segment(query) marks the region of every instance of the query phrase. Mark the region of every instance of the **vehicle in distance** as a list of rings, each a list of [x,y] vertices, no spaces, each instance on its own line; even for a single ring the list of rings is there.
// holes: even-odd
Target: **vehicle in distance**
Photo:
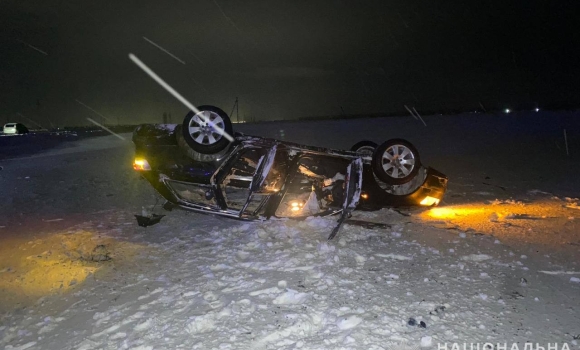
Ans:
[[[6,123],[3,127],[3,133],[6,134],[25,134],[29,132],[28,128],[22,124],[20,123]]]

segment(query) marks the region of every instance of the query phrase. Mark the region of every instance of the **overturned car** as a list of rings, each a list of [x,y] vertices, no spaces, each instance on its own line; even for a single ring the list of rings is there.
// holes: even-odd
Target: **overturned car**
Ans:
[[[377,145],[369,141],[362,141],[353,146],[350,152],[303,145],[266,138],[233,133],[231,121],[225,112],[215,106],[200,106],[199,113],[189,112],[181,125],[165,124],[142,124],[134,131],[133,138],[136,148],[134,167],[168,201],[167,205],[246,220],[253,220],[274,217],[301,217],[340,214],[339,223],[329,238],[333,237],[352,210],[376,210],[384,207],[425,205],[430,206],[437,205],[444,195],[447,184],[447,177],[436,170],[421,166],[419,154],[412,144],[402,139],[393,139]],[[222,131],[233,136],[233,141],[228,140]]]

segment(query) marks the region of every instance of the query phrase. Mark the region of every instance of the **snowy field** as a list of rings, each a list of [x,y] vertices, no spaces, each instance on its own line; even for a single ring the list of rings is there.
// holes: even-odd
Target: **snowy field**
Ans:
[[[438,344],[469,343],[517,343],[522,350],[525,342],[560,344],[579,349],[580,335],[580,163],[580,122],[574,114],[537,114],[525,115],[481,115],[424,117],[427,127],[410,117],[356,120],[275,123],[234,125],[238,131],[333,148],[347,148],[364,138],[378,142],[395,137],[407,138],[417,146],[424,162],[449,175],[449,188],[441,207],[355,212],[356,219],[388,224],[388,229],[371,229],[345,224],[333,242],[326,239],[337,218],[310,218],[304,221],[278,220],[251,223],[181,211],[164,212],[158,196],[132,169],[133,145],[111,136],[84,139],[29,156],[0,162],[0,349],[395,349],[438,348]],[[167,215],[157,226],[137,227],[134,216],[144,209]],[[569,157],[563,137],[563,129],[567,130]]]

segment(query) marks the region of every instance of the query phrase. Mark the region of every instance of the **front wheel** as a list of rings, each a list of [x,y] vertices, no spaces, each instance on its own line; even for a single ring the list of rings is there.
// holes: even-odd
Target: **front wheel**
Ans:
[[[416,148],[408,141],[401,139],[392,139],[385,142],[378,147],[373,154],[372,165],[373,171],[380,180],[390,185],[401,185],[413,180],[419,171],[421,166],[419,154]]]

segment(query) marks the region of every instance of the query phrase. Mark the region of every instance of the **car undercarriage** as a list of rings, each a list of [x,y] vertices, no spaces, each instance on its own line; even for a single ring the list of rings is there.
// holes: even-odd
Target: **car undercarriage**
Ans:
[[[340,215],[333,237],[344,220],[354,210],[374,210],[394,206],[437,205],[444,195],[447,184],[447,177],[434,169],[423,167],[420,162],[418,153],[409,141],[394,139],[376,147],[370,156],[369,143],[365,141],[365,149],[345,151],[322,148],[237,133],[223,148],[214,148],[216,142],[225,140],[216,133],[200,134],[197,127],[189,127],[193,119],[189,114],[183,125],[145,124],[138,127],[133,134],[136,151],[134,166],[169,203],[189,210],[226,216],[244,220],[261,220],[276,217],[298,218],[311,216]],[[220,121],[229,121],[226,114],[211,105],[209,110],[220,115]],[[196,140],[201,141],[200,148],[190,146]],[[203,153],[206,145],[213,147],[210,153]]]

